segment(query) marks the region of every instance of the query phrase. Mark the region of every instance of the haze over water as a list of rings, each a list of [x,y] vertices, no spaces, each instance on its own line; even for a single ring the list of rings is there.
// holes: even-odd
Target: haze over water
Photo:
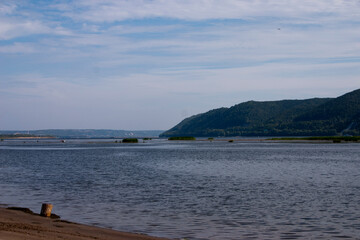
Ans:
[[[154,140],[136,144],[95,143],[89,144],[84,141],[73,140],[63,144],[45,141],[36,142],[6,141],[0,143],[0,203],[28,207],[38,213],[43,202],[50,202],[54,204],[54,212],[67,220],[113,228],[118,230],[145,233],[150,235],[174,238],[201,239],[309,239],[360,238],[360,144],[319,144],[240,142],[172,142],[164,140]]]

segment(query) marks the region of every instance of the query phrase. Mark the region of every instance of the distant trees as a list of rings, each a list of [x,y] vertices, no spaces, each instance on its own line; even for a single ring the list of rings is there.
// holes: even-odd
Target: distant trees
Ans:
[[[125,138],[121,141],[124,143],[138,143],[138,139],[136,138]]]
[[[170,140],[186,140],[187,141],[192,140],[196,140],[196,138],[191,136],[181,136],[177,137],[171,137],[167,139]]]
[[[181,136],[215,137],[218,136],[331,136],[344,134],[351,135],[360,135],[360,90],[356,90],[334,99],[328,98],[316,98],[304,100],[288,100],[264,102],[259,102],[251,101],[239,104],[229,108],[223,108],[215,109],[205,113],[196,115],[185,119],[176,126],[160,135],[164,137]]]

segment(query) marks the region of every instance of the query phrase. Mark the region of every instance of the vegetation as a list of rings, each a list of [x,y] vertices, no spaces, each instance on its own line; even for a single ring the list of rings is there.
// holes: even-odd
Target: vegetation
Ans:
[[[215,139],[213,137],[209,137],[208,139],[209,141],[213,141]]]
[[[152,138],[143,138],[144,142],[146,140],[152,140]]]
[[[180,137],[171,137],[167,139],[169,140],[196,140],[196,138],[195,137],[187,136],[184,136]]]
[[[326,140],[335,142],[339,142],[343,141],[348,142],[355,142],[360,141],[360,136],[319,136],[315,137],[297,137],[299,138],[292,137],[274,138],[269,139],[272,140],[315,140]]]
[[[261,102],[251,101],[239,104],[229,108],[221,108],[187,118],[174,127],[160,135],[164,137],[189,136],[210,137],[223,136],[221,137],[242,136],[325,136],[348,135],[360,135],[360,89],[336,98],[317,98],[302,100],[288,100]]]
[[[125,138],[121,141],[124,143],[138,143],[138,139],[136,138]]]
[[[28,138],[39,137],[39,136],[31,134],[0,134],[0,136],[1,140],[5,139],[18,138]]]

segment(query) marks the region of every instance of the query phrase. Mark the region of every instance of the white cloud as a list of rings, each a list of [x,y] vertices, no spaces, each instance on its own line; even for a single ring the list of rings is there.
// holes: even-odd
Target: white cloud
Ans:
[[[7,15],[13,13],[16,8],[16,7],[15,3],[11,2],[2,2],[4,3],[0,3],[0,16],[3,15]]]
[[[347,19],[353,19],[360,15],[358,10],[360,3],[356,0],[343,1],[339,0],[319,0],[315,1],[305,0],[301,1],[295,0],[261,0],[257,1],[249,0],[168,0],[155,0],[151,1],[145,0],[120,1],[116,0],[84,0],[75,2],[73,11],[67,11],[67,15],[76,19],[80,19],[93,22],[108,22],[121,21],[127,19],[139,19],[157,17],[182,19],[187,20],[227,19],[252,19],[255,17],[276,17],[280,18],[287,17],[304,19],[311,18],[319,18],[318,14],[321,13],[322,17],[328,16],[327,20],[340,18]]]
[[[339,87],[339,80],[342,76],[346,81],[341,81],[341,88],[354,89],[358,87],[358,77],[349,73],[360,68],[360,63],[328,63],[324,64],[271,63],[261,66],[252,66],[223,69],[200,69],[178,70],[160,70],[147,73],[134,73],[127,76],[119,76],[103,77],[97,82],[90,84],[85,84],[81,82],[72,82],[63,78],[45,77],[37,74],[16,76],[6,81],[15,83],[1,89],[11,94],[37,97],[62,102],[69,105],[91,103],[98,101],[103,103],[110,102],[117,102],[119,98],[125,99],[135,96],[140,101],[157,96],[168,98],[175,93],[187,95],[191,93],[200,95],[217,94],[227,94],[237,92],[272,90],[280,89],[295,92],[311,88],[315,89],[332,88],[335,92]]]
[[[261,91],[266,90],[272,91],[281,89],[295,93],[304,89],[315,88],[313,89],[330,88],[336,90],[339,86],[339,79],[346,78],[341,85],[342,88],[353,89],[358,87],[358,76],[346,72],[355,71],[360,67],[360,63],[330,63],[326,64],[286,63],[270,63],[260,66],[253,66],[222,69],[196,69],[184,70],[162,71],[146,74],[135,74],[123,79],[126,82],[136,83],[137,89],[146,89],[152,91],[156,94],[169,93],[180,93],[184,94],[188,93],[203,94],[225,94],[237,92],[255,91],[257,90]]]
[[[25,5],[24,9],[13,4],[0,4],[0,57],[4,64],[1,69],[0,111],[9,113],[8,124],[11,125],[12,119],[52,115],[53,128],[63,126],[65,115],[68,127],[147,128],[167,128],[181,120],[183,109],[193,114],[214,108],[252,99],[261,100],[323,96],[330,93],[333,97],[359,87],[360,31],[360,1],[320,0],[316,1],[280,0],[237,1],[227,0],[154,0],[110,1],[85,0],[53,5],[51,11],[47,12],[48,6]],[[246,21],[222,21],[227,19],[246,19]],[[148,114],[148,120],[145,124],[142,117]],[[217,19],[220,21],[205,21],[209,19]],[[21,113],[20,109],[26,109],[26,113]],[[37,119],[45,124],[46,120]],[[122,21],[136,19],[138,21]]]
[[[6,1],[0,3],[0,40],[10,40],[14,38],[33,35],[41,34],[64,35],[72,35],[71,31],[63,27],[56,22],[54,22],[49,19],[45,18],[43,13],[36,11],[37,10],[26,9],[26,2]],[[29,3],[31,7],[31,3]]]
[[[107,32],[117,35],[120,34],[149,33],[165,33],[169,31],[183,29],[184,31],[184,27],[179,24],[175,24],[177,25],[156,26],[158,25],[144,26],[135,26],[117,25],[113,26],[108,29]]]
[[[72,35],[72,32],[60,26],[53,27],[49,26],[38,20],[26,20],[22,19],[4,18],[0,18],[0,40],[8,40],[19,37],[39,34],[62,35],[67,36]]]
[[[38,34],[47,33],[49,32],[49,28],[45,26],[41,23],[38,21],[20,21],[22,22],[15,21],[11,21],[4,19],[0,19],[0,40],[8,40],[17,37],[27,35]]]
[[[22,43],[15,42],[15,43],[10,45],[0,46],[0,53],[32,53],[36,51],[32,44]]]
[[[73,128],[93,128],[160,129],[169,128],[183,118],[184,109],[189,113],[194,114],[206,111],[215,107],[228,106],[248,100],[276,100],[286,98],[300,98],[321,96],[326,97],[333,97],[338,96],[348,91],[358,88],[358,77],[347,72],[356,71],[360,67],[359,63],[306,64],[290,63],[272,63],[261,66],[255,66],[220,69],[160,70],[147,73],[134,73],[127,76],[114,76],[102,78],[97,82],[90,84],[85,84],[81,82],[72,82],[65,78],[44,77],[40,75],[22,75],[7,80],[15,84],[2,85],[2,92],[0,110],[5,111],[6,106],[12,106],[7,112],[21,119],[35,118],[41,116],[35,124],[41,123],[37,128],[58,128],[59,126]],[[339,86],[339,79],[343,80]]]

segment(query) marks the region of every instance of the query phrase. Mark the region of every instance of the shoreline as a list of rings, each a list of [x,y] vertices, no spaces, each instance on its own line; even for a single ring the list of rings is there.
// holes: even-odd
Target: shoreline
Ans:
[[[61,239],[84,240],[104,239],[111,240],[170,240],[165,238],[155,237],[142,234],[124,232],[93,226],[75,223],[55,218],[43,217],[37,214],[26,213],[26,212],[19,210],[14,210],[6,208],[3,204],[0,207],[0,240],[21,240],[25,239],[30,240]]]
[[[0,136],[0,139],[7,140],[18,140],[16,139],[25,140],[29,140],[36,139],[34,140],[41,139],[58,139],[55,137],[48,136],[44,137],[40,136],[26,137],[14,137],[4,136]]]

